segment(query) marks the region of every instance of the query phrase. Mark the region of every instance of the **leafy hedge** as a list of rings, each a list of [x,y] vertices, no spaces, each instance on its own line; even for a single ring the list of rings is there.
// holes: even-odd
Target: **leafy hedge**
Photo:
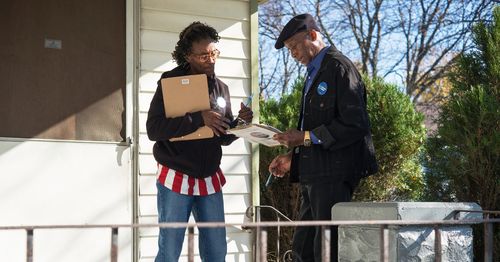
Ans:
[[[409,96],[399,90],[396,85],[389,84],[380,79],[374,79],[364,78],[367,88],[368,98],[367,109],[371,120],[373,140],[379,165],[379,173],[362,181],[355,194],[354,199],[358,201],[403,201],[416,200],[420,197],[424,186],[422,172],[419,162],[419,156],[422,150],[425,139],[425,128],[423,122],[423,115],[415,110]]]
[[[436,134],[429,138],[427,147],[428,155],[425,159],[427,187],[425,194],[427,200],[444,201],[476,202],[485,210],[500,210],[500,165],[499,161],[500,151],[500,6],[493,9],[493,23],[479,23],[474,27],[473,36],[475,47],[472,52],[460,56],[450,78],[453,85],[449,99],[442,107],[442,112],[438,121],[438,129]],[[482,226],[474,226],[474,253],[478,261],[482,261],[483,250],[482,241],[483,237]],[[499,261],[500,255],[500,227],[497,222],[494,238],[494,261]]]

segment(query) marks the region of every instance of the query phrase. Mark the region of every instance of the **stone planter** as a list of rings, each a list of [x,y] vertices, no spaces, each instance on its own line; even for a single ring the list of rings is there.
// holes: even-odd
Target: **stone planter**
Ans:
[[[332,208],[332,220],[392,220],[413,221],[417,220],[428,221],[462,219],[482,219],[482,214],[476,213],[461,212],[458,216],[454,217],[454,210],[467,210],[482,211],[481,207],[474,203],[413,202],[364,203],[358,202],[339,203]],[[434,248],[434,230],[432,225],[389,226],[389,261],[434,261],[435,257]],[[364,225],[360,226],[339,226],[338,240],[339,244],[339,261],[355,261],[359,262],[380,261],[380,227],[376,225]],[[442,261],[473,261],[473,240],[472,229],[470,225],[441,225]]]

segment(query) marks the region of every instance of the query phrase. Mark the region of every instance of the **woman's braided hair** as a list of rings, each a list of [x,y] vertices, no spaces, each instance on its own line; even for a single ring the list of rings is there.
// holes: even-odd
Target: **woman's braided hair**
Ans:
[[[216,30],[207,24],[197,21],[192,23],[182,31],[179,35],[179,40],[176,45],[174,52],[172,54],[173,59],[175,60],[178,65],[186,65],[187,63],[186,56],[191,52],[192,44],[199,41],[207,39],[211,39],[215,42],[218,42],[220,38]]]

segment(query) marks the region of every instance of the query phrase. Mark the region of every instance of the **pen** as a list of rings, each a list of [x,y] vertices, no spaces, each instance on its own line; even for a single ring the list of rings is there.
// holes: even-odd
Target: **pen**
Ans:
[[[248,95],[246,102],[243,104],[247,107],[249,107],[250,103],[251,105],[252,99],[252,93],[249,97]]]
[[[252,99],[252,95],[251,95],[247,97],[247,101],[244,104],[245,107],[249,107],[249,106],[251,103]],[[247,124],[247,122],[243,119],[239,117],[236,118],[236,119],[239,125],[240,124]]]
[[[266,181],[265,186],[266,189],[269,188],[269,187],[272,183],[274,180],[274,175],[271,173],[269,173],[269,175]]]

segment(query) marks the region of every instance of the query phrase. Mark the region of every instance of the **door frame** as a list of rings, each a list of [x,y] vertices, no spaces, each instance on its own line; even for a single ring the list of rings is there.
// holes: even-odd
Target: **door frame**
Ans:
[[[126,46],[126,120],[126,133],[127,141],[130,145],[131,158],[131,163],[132,213],[131,222],[136,225],[139,221],[138,203],[139,199],[139,185],[138,181],[139,177],[139,161],[138,157],[139,147],[138,143],[139,141],[139,90],[138,90],[140,59],[139,55],[140,25],[140,0],[125,0],[126,19],[125,23],[126,27],[126,38],[125,42]],[[133,226],[132,231],[132,261],[139,261],[139,229]]]

